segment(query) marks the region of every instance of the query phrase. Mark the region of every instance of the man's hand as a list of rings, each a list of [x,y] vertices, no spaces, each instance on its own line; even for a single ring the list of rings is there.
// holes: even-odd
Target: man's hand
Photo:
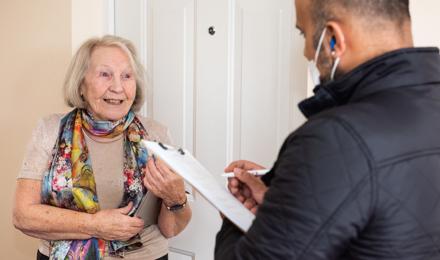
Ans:
[[[250,161],[244,160],[239,160],[231,163],[224,169],[224,172],[233,172],[235,168],[239,168],[240,169],[249,171],[250,170],[257,170],[264,169],[266,168],[262,166]]]
[[[228,178],[228,188],[235,197],[244,204],[244,206],[256,214],[258,207],[262,202],[265,194],[268,188],[264,184],[259,177],[253,176],[246,171],[252,170],[265,169],[261,165],[248,161],[241,160],[241,161],[232,162],[229,166],[225,168],[225,172],[229,172],[233,171],[235,175],[235,178]]]

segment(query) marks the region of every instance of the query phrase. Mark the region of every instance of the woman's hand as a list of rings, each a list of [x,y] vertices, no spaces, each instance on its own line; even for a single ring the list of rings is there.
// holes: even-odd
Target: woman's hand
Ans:
[[[144,184],[146,188],[150,191],[156,196],[162,199],[164,204],[167,206],[172,206],[178,204],[182,204],[186,201],[186,197],[183,178],[176,174],[170,169],[161,161],[157,159],[155,160],[149,158],[147,165],[146,173],[144,179]]]
[[[144,227],[144,222],[142,219],[135,217],[131,217],[127,215],[130,211],[133,206],[131,201],[127,206],[117,209],[108,209],[99,211],[95,214],[92,215],[93,221],[95,227],[95,231],[93,236],[107,240],[115,240],[126,241],[142,231]]]
[[[123,208],[117,209],[102,210],[92,214],[41,204],[41,181],[37,180],[23,179],[19,179],[17,182],[13,214],[13,223],[15,227],[26,234],[40,239],[49,240],[57,240],[88,239],[92,237],[109,240],[127,240],[142,231],[144,224],[143,220],[135,217],[131,217],[127,215],[130,211],[132,207],[132,203]]]
[[[185,203],[186,197],[183,178],[176,174],[163,163],[162,161],[158,160],[149,159],[146,172],[144,179],[144,184],[148,190],[152,192],[156,196],[163,200],[158,220],[158,225],[161,232],[167,239],[175,236],[183,230],[191,219],[191,211],[188,202],[185,207],[176,211],[170,211],[165,206],[171,206]]]

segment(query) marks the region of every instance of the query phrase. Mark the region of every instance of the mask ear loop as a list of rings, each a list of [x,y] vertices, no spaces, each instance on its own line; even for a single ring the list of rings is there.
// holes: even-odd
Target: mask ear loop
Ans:
[[[315,58],[314,60],[317,65],[318,58],[321,50],[323,42],[326,32],[326,28],[327,30],[326,26],[323,30],[318,43],[318,47],[315,54]]]
[[[335,77],[336,70],[340,62],[340,57],[337,57],[334,63],[331,73],[331,80],[334,80],[334,75]]]

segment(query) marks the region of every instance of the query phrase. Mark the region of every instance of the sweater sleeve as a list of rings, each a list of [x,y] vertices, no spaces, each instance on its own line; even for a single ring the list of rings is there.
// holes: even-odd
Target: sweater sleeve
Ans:
[[[32,133],[25,152],[21,169],[18,175],[17,179],[30,179],[41,180],[45,171],[47,170],[49,161],[57,136],[61,115],[57,114],[53,114],[38,121],[37,124]]]
[[[369,161],[360,144],[348,129],[336,121],[327,119],[311,121],[291,135],[286,141],[272,171],[274,175],[263,202],[259,207],[256,217],[251,227],[246,234],[242,233],[226,219],[216,239],[215,259],[223,260],[234,259],[303,259],[339,259],[346,250],[350,240],[357,236],[367,222],[372,194],[371,187]]]

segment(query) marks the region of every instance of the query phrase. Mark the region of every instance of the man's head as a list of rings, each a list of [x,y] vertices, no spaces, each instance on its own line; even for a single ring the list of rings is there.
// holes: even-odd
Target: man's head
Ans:
[[[333,67],[337,58],[341,59],[337,67],[336,76],[346,73],[367,60],[396,49],[413,46],[409,8],[409,0],[295,0],[297,19],[297,27],[305,37],[305,44],[304,55],[309,60],[313,60],[322,34],[325,28],[321,49],[319,52],[317,64],[321,74],[321,80],[328,81]]]

